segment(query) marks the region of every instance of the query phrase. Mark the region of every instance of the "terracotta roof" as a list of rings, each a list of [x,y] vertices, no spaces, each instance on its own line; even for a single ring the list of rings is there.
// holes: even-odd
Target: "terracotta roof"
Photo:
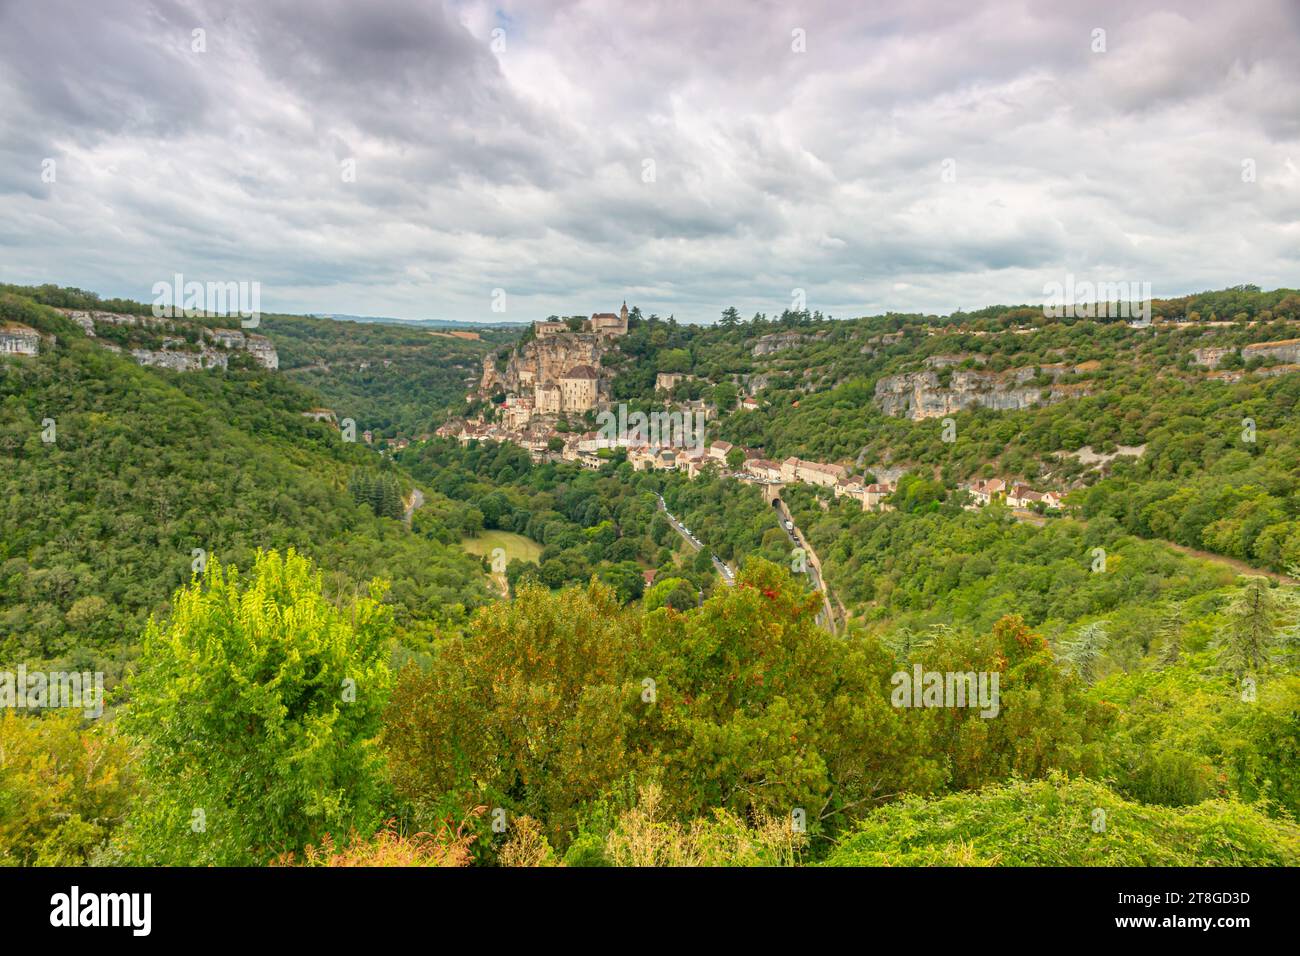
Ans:
[[[600,376],[596,369],[589,365],[579,365],[570,370],[569,372],[562,376],[563,379],[574,380],[597,380]]]
[[[844,476],[847,472],[843,467],[838,465],[815,462],[804,461],[801,466],[807,470],[815,471],[824,474],[835,476]]]

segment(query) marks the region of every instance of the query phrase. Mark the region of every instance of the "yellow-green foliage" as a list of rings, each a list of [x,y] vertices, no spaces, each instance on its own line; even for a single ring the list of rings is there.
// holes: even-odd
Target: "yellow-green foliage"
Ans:
[[[436,833],[422,832],[409,835],[400,833],[394,820],[390,822],[369,839],[356,834],[345,844],[340,844],[328,833],[319,844],[305,847],[301,857],[291,851],[273,861],[272,866],[292,866],[346,868],[377,867],[456,867],[469,865],[472,838],[463,828],[455,831],[445,826]]]
[[[124,718],[130,732],[141,740],[146,794],[132,822],[129,848],[133,859],[153,863],[249,865],[318,841],[327,833],[373,832],[379,818],[379,758],[372,743],[389,686],[388,656],[393,630],[391,609],[381,604],[382,583],[372,583],[370,595],[342,608],[323,597],[321,576],[309,560],[292,551],[261,553],[246,577],[211,560],[203,579],[176,593],[172,616],[165,626],[152,620],[146,630],[140,668]]]
[[[792,826],[792,820],[760,815],[755,826],[725,810],[715,809],[712,814],[683,822],[664,812],[662,786],[649,782],[638,789],[636,804],[614,815],[607,833],[584,829],[560,862],[535,820],[527,816],[518,818],[511,827],[511,835],[498,852],[497,863],[503,866],[652,867],[783,866],[799,865],[808,843],[807,833]]]
[[[980,865],[1029,866],[1194,866],[1221,865],[1294,866],[1300,863],[1300,829],[1293,823],[1271,819],[1259,810],[1235,801],[1209,801],[1180,810],[1128,802],[1100,783],[1054,775],[1045,781],[1019,781],[931,801],[914,798],[875,811],[829,856],[828,865],[851,866]]]
[[[1042,637],[1010,617],[976,640],[939,642],[926,653],[927,667],[999,672],[1003,702],[996,721],[969,709],[896,707],[891,704],[891,675],[899,666],[890,652],[873,639],[838,639],[815,625],[817,599],[783,569],[758,559],[747,563],[736,587],[719,588],[699,609],[621,607],[602,584],[554,593],[533,583],[522,586],[516,599],[479,611],[469,635],[446,642],[429,668],[408,667],[400,677],[382,735],[396,792],[432,815],[458,817],[479,803],[538,820],[549,844],[566,853],[592,803],[623,791],[628,780],[654,779],[663,788],[656,804],[666,819],[690,822],[723,810],[740,820],[785,819],[800,809],[812,836],[839,831],[873,806],[904,793],[934,793],[1058,769],[1084,773],[1100,765],[1108,708],[1084,700],[1076,680],[1062,672]]]
[[[1282,673],[1260,674],[1253,696],[1243,694],[1243,685],[1231,675],[1208,667],[1211,651],[1175,666],[1114,676],[1095,687],[1094,695],[1114,704],[1117,717],[1107,773],[1113,777],[1120,792],[1142,802],[1176,806],[1192,804],[1213,797],[1237,796],[1247,801],[1268,800],[1270,813],[1300,816],[1300,676]]]
[[[107,722],[91,722],[87,728],[80,712],[57,712],[42,716],[28,716],[7,712],[0,716],[0,865],[76,865],[85,863],[124,818],[132,789],[131,757],[126,743]]]
[[[797,864],[808,840],[803,832],[796,832],[789,821],[763,816],[757,826],[751,827],[732,813],[717,809],[712,815],[684,823],[662,817],[662,793],[656,785],[649,785],[641,790],[636,807],[620,815],[616,826],[606,837],[603,849],[604,862],[610,866],[663,867],[717,866],[788,866]]]

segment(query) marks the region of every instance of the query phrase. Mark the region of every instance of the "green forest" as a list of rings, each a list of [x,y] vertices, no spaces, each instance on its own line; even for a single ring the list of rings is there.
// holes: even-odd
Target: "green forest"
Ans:
[[[382,325],[283,315],[264,320],[282,367],[177,372],[145,367],[93,340],[55,308],[90,308],[144,315],[148,307],[54,287],[0,290],[0,322],[38,330],[41,354],[0,357],[0,670],[102,671],[108,696],[102,717],[73,708],[0,712],[0,862],[9,865],[343,866],[1294,866],[1300,863],[1300,586],[1300,376],[1225,361],[1240,376],[1210,378],[1190,352],[1293,338],[1300,296],[1245,287],[1153,303],[1157,319],[1227,324],[1134,328],[1121,321],[1051,321],[1031,307],[841,320],[801,312],[693,327],[634,310],[628,337],[609,358],[614,398],[649,407],[658,371],[689,373],[666,399],[714,403],[709,433],[779,459],[794,454],[900,478],[888,510],[876,512],[807,484],[780,493],[821,565],[841,623],[834,634],[816,621],[823,602],[760,488],[709,472],[637,471],[620,450],[589,468],[500,443],[426,437],[465,410],[466,384],[516,333],[487,329],[479,340]],[[937,421],[886,416],[875,401],[875,382],[954,354],[969,368],[1085,364],[1078,398],[1015,410],[956,411],[956,442],[939,441]],[[999,474],[1067,486],[1064,511],[1026,517],[999,505],[971,511],[962,481]],[[899,705],[898,678],[916,673],[996,676],[996,716],[972,706]],[[536,541],[537,561],[494,562],[461,546],[491,531]],[[391,451],[303,414],[322,407],[410,446]],[[1074,452],[1143,449],[1093,464]],[[670,512],[699,539],[698,551],[667,519]],[[737,571],[734,585],[717,573],[713,556]]]

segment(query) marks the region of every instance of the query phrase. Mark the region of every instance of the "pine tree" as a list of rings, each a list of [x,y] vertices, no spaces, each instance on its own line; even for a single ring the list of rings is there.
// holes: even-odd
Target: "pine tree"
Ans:
[[[1104,622],[1095,622],[1082,626],[1074,640],[1064,645],[1062,657],[1070,665],[1085,684],[1090,685],[1096,681],[1099,675],[1101,660],[1110,641]]]
[[[1274,593],[1267,578],[1260,576],[1246,577],[1243,587],[1225,609],[1225,622],[1219,632],[1222,664],[1236,676],[1258,671],[1267,663],[1270,647],[1279,635],[1283,606],[1283,601]]]
[[[1159,661],[1161,667],[1174,665],[1181,659],[1182,641],[1182,629],[1184,625],[1184,618],[1181,606],[1174,605],[1163,614],[1156,628],[1156,636],[1161,645]]]
[[[938,624],[931,627],[929,631],[930,637],[923,636],[911,627],[905,625],[884,638],[884,643],[894,654],[899,661],[905,663],[910,662],[914,654],[920,650],[932,646],[934,642],[933,637],[947,633],[949,629],[947,625]]]

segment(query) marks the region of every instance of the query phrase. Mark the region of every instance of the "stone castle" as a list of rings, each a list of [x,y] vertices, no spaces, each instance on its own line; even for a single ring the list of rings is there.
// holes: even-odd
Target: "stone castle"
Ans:
[[[628,310],[625,301],[619,314],[595,313],[575,331],[566,321],[541,321],[534,323],[533,336],[510,354],[503,368],[498,368],[496,355],[485,355],[479,389],[480,395],[487,396],[499,390],[507,395],[503,415],[506,427],[521,428],[534,417],[584,413],[596,409],[608,396],[608,376],[602,371],[601,360],[606,353],[617,348],[617,339],[628,332]]]

